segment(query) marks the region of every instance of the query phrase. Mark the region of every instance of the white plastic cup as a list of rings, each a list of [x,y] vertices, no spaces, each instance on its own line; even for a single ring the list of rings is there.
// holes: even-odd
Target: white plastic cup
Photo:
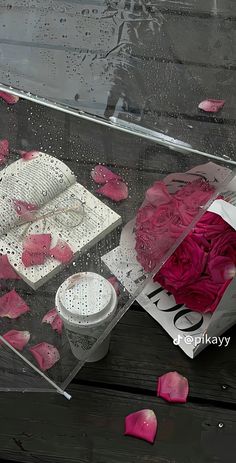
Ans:
[[[72,352],[79,360],[85,360],[89,362],[94,362],[100,360],[108,353],[110,341],[110,335],[100,344],[92,356],[88,356],[89,351],[100,336],[109,322],[113,318],[117,305],[117,296],[114,288],[109,281],[100,275],[92,272],[84,272],[73,275],[63,282],[63,283],[57,290],[55,303],[57,312],[63,321]]]

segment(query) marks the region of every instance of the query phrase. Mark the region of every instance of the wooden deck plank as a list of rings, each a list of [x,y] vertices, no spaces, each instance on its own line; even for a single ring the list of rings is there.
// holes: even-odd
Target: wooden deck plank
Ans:
[[[211,400],[218,402],[236,404],[236,391],[235,387],[236,381],[236,350],[235,327],[225,335],[232,336],[228,347],[209,346],[193,360],[188,358],[179,347],[173,345],[172,338],[145,312],[128,311],[113,331],[110,352],[107,358],[97,363],[87,365],[78,373],[77,381],[88,381],[106,384],[115,384],[132,388],[137,388],[155,391],[157,377],[169,371],[178,371],[189,379],[190,387],[190,394],[192,399]]]
[[[236,447],[235,441],[236,423],[236,412],[213,407],[188,404],[184,405],[170,405],[158,398],[90,387],[72,386],[70,390],[73,397],[70,403],[55,394],[36,395],[30,394],[20,396],[9,392],[8,401],[3,393],[0,397],[0,406],[1,410],[0,421],[1,430],[0,439],[0,457],[26,462],[39,461],[43,463],[59,463],[63,462],[80,463],[120,463],[124,461],[128,463],[146,462],[151,463],[198,463],[203,462],[234,463]],[[152,408],[158,417],[159,427],[157,438],[153,446],[142,441],[123,436],[124,428],[124,418],[127,414],[145,408]]]

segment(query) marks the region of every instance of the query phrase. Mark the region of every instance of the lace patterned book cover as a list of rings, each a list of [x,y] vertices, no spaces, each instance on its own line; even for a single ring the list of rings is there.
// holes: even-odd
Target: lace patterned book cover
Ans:
[[[34,265],[27,267],[22,263],[22,257],[24,242],[27,236],[37,234],[51,234],[51,248],[55,247],[59,240],[68,244],[73,252],[73,259],[92,246],[121,223],[121,217],[77,182],[75,175],[63,162],[47,154],[40,153],[38,157],[28,161],[21,159],[11,164],[0,172],[0,209],[1,213],[0,234],[0,253],[8,255],[11,264],[24,281],[35,290],[60,271],[63,264],[52,257],[48,257],[45,263],[41,265]],[[33,205],[33,214],[29,210],[29,220],[21,217],[19,201],[28,205]]]
[[[174,297],[157,283],[149,280],[140,294],[137,298],[137,302],[162,326],[173,339],[173,344],[177,345],[192,359],[205,348],[209,344],[211,339],[219,336],[236,323],[236,313],[235,309],[236,291],[236,278],[234,278],[228,287],[218,306],[213,314],[196,312],[184,305],[176,304]],[[119,246],[102,257],[103,260],[109,269],[117,278],[131,293],[135,294],[141,281],[146,279],[147,275],[139,263],[136,258],[135,243],[135,220],[131,220],[123,229]],[[212,203],[208,210],[217,213],[236,230],[236,180],[235,176],[227,186],[227,191],[223,191],[224,200],[217,200]],[[191,170],[191,173],[201,171],[203,167],[207,170],[214,174],[214,164],[210,163]],[[171,174],[173,180],[175,180],[175,174]],[[220,177],[216,176],[216,180],[220,181]],[[180,174],[178,178],[180,181]]]

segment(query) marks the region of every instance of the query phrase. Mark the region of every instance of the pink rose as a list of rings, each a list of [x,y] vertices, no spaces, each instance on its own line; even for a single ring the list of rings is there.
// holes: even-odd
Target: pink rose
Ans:
[[[175,198],[178,200],[182,200],[184,203],[190,197],[196,200],[200,204],[202,204],[210,199],[215,189],[213,186],[209,184],[209,182],[201,178],[199,178],[185,185],[181,188],[175,193]]]
[[[228,225],[228,229],[223,233],[220,234],[211,241],[211,250],[208,257],[208,262],[207,269],[209,274],[214,282],[219,283],[223,283],[224,281],[232,279],[235,275],[236,263],[236,232],[233,228]]]
[[[235,265],[231,258],[226,256],[216,256],[211,258],[209,255],[209,262],[207,268],[207,270],[213,282],[218,283],[223,283],[227,280],[232,279],[235,275]]]
[[[198,279],[204,271],[207,259],[207,255],[204,251],[195,241],[192,236],[187,236],[184,240],[155,276],[153,280],[158,282],[169,291],[172,292],[192,283]]]
[[[231,231],[234,229],[217,214],[210,212],[206,211],[199,221],[197,223],[194,228],[194,233],[197,234],[204,236],[209,240],[213,239],[219,236],[219,234],[225,233],[227,231]]]
[[[167,186],[161,181],[156,181],[146,192],[145,197],[148,202],[154,206],[159,206],[166,203],[171,202],[172,198],[168,191]]]
[[[155,182],[153,186],[147,190],[146,199],[149,203],[139,209],[136,219],[136,245],[137,259],[146,271],[152,271],[181,234],[185,231],[187,224],[188,226],[199,211],[199,206],[205,204],[212,195],[214,189],[205,181],[201,179],[197,179],[178,190],[174,195],[170,195],[167,188],[163,182]],[[198,239],[201,243],[202,250],[208,249],[208,243],[204,243],[204,239],[199,237]]]
[[[136,228],[138,228],[142,226],[144,226],[145,222],[149,222],[154,214],[156,209],[151,205],[149,204],[139,209],[136,218]]]
[[[199,211],[201,206],[205,205],[209,200],[212,196],[214,189],[209,183],[201,179],[197,179],[183,187],[175,194],[175,198],[178,202],[178,207],[182,217],[183,222],[186,226],[192,221]]]
[[[211,250],[209,258],[211,259],[213,257],[218,256],[222,256],[229,257],[233,262],[236,266],[236,232],[233,228],[228,225],[228,229],[224,231],[224,232],[213,239],[211,243]]]
[[[214,312],[218,305],[226,289],[230,282],[229,280],[222,284],[217,284],[213,282],[209,277],[203,277],[190,285],[181,288],[173,293],[177,304],[184,304],[190,309],[204,313],[209,312]]]
[[[147,205],[140,209],[138,212],[136,220],[136,244],[135,249],[137,253],[137,259],[146,271],[150,271],[153,270],[163,256],[174,242],[173,236],[171,234],[172,226],[178,227],[179,218],[178,211],[175,206],[175,202],[172,201],[167,204],[162,205],[156,209],[153,206]],[[180,228],[179,235],[183,229]]]

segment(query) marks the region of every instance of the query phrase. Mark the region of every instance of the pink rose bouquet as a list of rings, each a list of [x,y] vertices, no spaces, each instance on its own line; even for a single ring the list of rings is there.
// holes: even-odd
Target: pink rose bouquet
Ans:
[[[183,241],[154,277],[154,281],[158,282],[164,288],[173,294],[177,304],[184,304],[193,310],[203,312],[214,312],[235,273],[236,263],[236,231],[219,216],[207,211],[198,222],[192,231]],[[136,220],[136,245],[137,259],[146,271],[152,271],[161,258],[196,215],[201,205],[205,204],[210,198],[214,190],[205,180],[196,180],[182,188],[177,193],[170,195],[164,182],[157,182],[146,192],[146,204],[139,210]]]

